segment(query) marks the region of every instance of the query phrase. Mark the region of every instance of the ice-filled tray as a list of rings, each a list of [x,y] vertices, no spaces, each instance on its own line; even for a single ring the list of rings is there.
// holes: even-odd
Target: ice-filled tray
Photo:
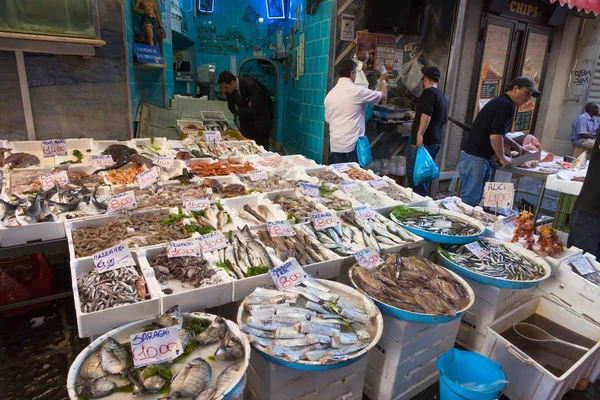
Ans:
[[[231,216],[232,224],[239,229],[246,225],[250,227],[260,226],[264,225],[266,221],[274,221],[287,219],[287,214],[283,211],[279,205],[273,204],[265,195],[251,195],[239,198],[227,199],[223,201],[224,206]],[[257,218],[253,213],[257,214],[265,220],[263,221]],[[250,211],[244,210],[244,206],[248,206]]]
[[[39,165],[33,165],[32,167],[55,167],[55,156],[45,157],[43,156],[42,141],[13,141],[9,142],[9,146],[13,149],[12,153],[26,153],[34,156],[39,159]]]
[[[288,156],[282,156],[282,157],[272,161],[264,159],[265,158],[251,162],[257,169],[280,170],[290,169],[295,168],[303,169],[310,168],[314,168],[318,166],[316,162],[301,155],[292,155]]]
[[[71,166],[82,165],[89,165],[91,160],[91,156],[94,150],[94,141],[91,139],[66,139],[65,141],[67,148],[67,156],[55,156],[55,165],[58,166],[63,162],[67,165],[73,165]],[[67,163],[67,161],[77,161],[76,151],[81,154],[77,154],[82,158],[80,163]]]

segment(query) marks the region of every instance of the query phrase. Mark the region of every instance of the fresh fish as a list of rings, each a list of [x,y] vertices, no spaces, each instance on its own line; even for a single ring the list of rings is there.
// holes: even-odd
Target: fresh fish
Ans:
[[[180,328],[178,332],[179,339],[183,350],[185,350],[189,344],[192,340],[190,333],[185,329],[181,328]]]
[[[310,344],[322,343],[325,344],[331,344],[332,340],[331,336],[326,335],[316,334],[307,334],[306,337],[306,341]]]
[[[292,326],[299,320],[299,318],[293,317],[280,317],[274,316],[272,317],[262,318],[248,317],[247,322],[249,326],[259,330],[274,331],[279,327]]]
[[[335,357],[342,356],[357,352],[357,351],[361,350],[366,347],[366,344],[362,343],[355,343],[355,344],[333,349],[331,349],[324,354],[324,357]]]
[[[293,300],[294,302],[298,299],[299,295],[285,292],[278,291],[280,290],[267,289],[259,287],[257,287],[252,294],[253,296],[262,297],[273,297],[282,296],[282,295],[286,297],[286,300]]]
[[[262,330],[250,327],[251,326],[245,325],[241,325],[240,328],[243,332],[259,337],[264,338],[271,339],[275,339],[277,334],[273,331]]]
[[[254,210],[247,204],[246,203],[243,207],[244,211],[248,212],[250,214],[254,217],[259,221],[263,223],[267,223],[266,219],[257,212]]]
[[[268,267],[270,269],[274,266],[268,253],[264,246],[258,241],[254,239],[250,230],[248,226],[246,225],[239,234],[240,238],[245,245],[252,254],[260,260],[261,265]]]
[[[339,332],[339,329],[335,328],[322,324],[318,324],[313,322],[301,321],[296,324],[295,326],[298,331],[303,333],[314,334],[318,334],[322,335],[333,336],[334,333]]]
[[[307,360],[312,361],[317,361],[324,357],[324,355],[330,350],[326,349],[321,349],[323,350],[312,350],[305,353],[305,356]]]
[[[391,214],[390,218],[396,223],[417,229],[438,234],[453,236],[467,236],[476,235],[481,233],[481,228],[470,223],[462,219],[443,213],[437,213],[419,210],[403,206],[398,206]]]
[[[78,396],[85,398],[92,398],[92,399],[105,397],[113,393],[116,388],[116,384],[113,382],[105,378],[99,378],[91,381],[85,382],[82,384],[77,386],[76,389]]]
[[[294,327],[290,326],[283,326],[275,329],[275,338],[278,339],[297,339],[302,338],[306,335],[298,332]]]
[[[355,332],[345,332],[347,333],[339,332],[335,332],[333,336],[333,343],[337,345],[349,345],[357,343],[359,340]]]
[[[321,301],[320,298],[313,294],[308,292],[305,288],[293,287],[291,287],[285,290],[288,292],[290,292],[299,294],[308,300],[314,303],[318,303]]]
[[[195,396],[206,388],[210,384],[212,377],[212,370],[209,364],[202,358],[198,357],[187,363],[185,367],[174,376],[170,388],[169,395],[175,397],[175,398]]]
[[[109,374],[116,374],[123,375],[132,364],[133,362],[130,352],[116,340],[110,337],[109,336],[104,343],[101,350],[101,365],[104,371]]]
[[[106,375],[102,367],[101,358],[101,351],[95,351],[89,355],[84,361],[80,369],[79,376],[82,379],[87,381],[88,380],[100,378]]]
[[[331,290],[327,287],[319,283],[311,277],[307,277],[302,283],[304,286],[317,290],[324,292],[330,292]]]
[[[241,377],[240,372],[244,364],[243,361],[238,361],[225,369],[219,376],[216,383],[217,391],[213,398],[217,398],[220,396],[229,392],[237,383]]]
[[[305,290],[309,293],[315,296],[319,299],[324,301],[333,302],[337,302],[340,296],[336,294],[322,291],[314,288],[312,286],[308,286]]]
[[[94,171],[93,174],[97,174],[101,172],[110,170],[119,169],[124,166],[129,162],[132,155],[137,154],[136,150],[123,145],[117,144],[113,144],[106,148],[101,154],[104,155],[110,155],[115,163],[114,165],[101,169]]]
[[[267,339],[252,335],[253,334],[248,334],[247,336],[250,343],[254,343],[263,347],[266,347],[273,344],[273,340]]]
[[[305,306],[307,309],[315,311],[315,312],[323,314],[327,314],[327,312],[322,306],[315,302],[309,301],[308,300]]]
[[[205,346],[214,343],[220,340],[225,338],[229,330],[226,321],[221,316],[217,316],[206,330],[200,333],[196,336],[195,341],[198,345]]]
[[[360,323],[354,322],[350,324],[351,328],[353,329],[359,340],[363,341],[366,340],[370,340],[371,336],[368,332]]]
[[[158,319],[154,324],[155,324],[163,328],[172,327],[176,326],[181,329],[183,325],[183,315],[181,310],[177,304],[164,313]]]
[[[301,347],[308,346],[309,344],[306,338],[302,337],[303,338],[293,339],[277,339],[273,341],[273,345],[275,346],[286,347]]]
[[[160,391],[166,384],[167,383],[165,379],[158,375],[154,375],[144,379],[142,383],[144,388],[146,392],[151,393],[156,393]]]
[[[227,221],[227,215],[223,210],[219,210],[219,211],[217,214],[217,229],[220,230],[226,225]]]
[[[370,317],[366,314],[356,312],[352,310],[344,309],[342,309],[341,316],[347,319],[365,324],[369,323],[370,319]]]
[[[15,211],[16,211],[20,204],[21,203],[10,203],[2,199],[0,199],[0,204],[2,204],[4,209],[2,219],[1,217],[0,221],[5,221],[7,217],[12,216],[10,215],[15,215]]]
[[[243,344],[239,338],[233,336],[227,341],[221,338],[219,346],[215,352],[214,355],[217,360],[224,361],[230,361],[239,359],[244,356],[244,349]]]
[[[210,386],[204,390],[199,393],[193,400],[212,400],[216,398],[217,388],[217,386]]]

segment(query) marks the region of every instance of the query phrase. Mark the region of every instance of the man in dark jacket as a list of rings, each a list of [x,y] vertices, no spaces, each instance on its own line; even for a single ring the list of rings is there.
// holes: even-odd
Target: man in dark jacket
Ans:
[[[222,91],[226,93],[229,110],[235,115],[239,117],[240,129],[242,135],[249,139],[255,140],[260,145],[268,149],[270,134],[272,126],[271,98],[265,87],[254,77],[246,77],[238,78],[228,71],[224,71],[219,75],[218,82]]]

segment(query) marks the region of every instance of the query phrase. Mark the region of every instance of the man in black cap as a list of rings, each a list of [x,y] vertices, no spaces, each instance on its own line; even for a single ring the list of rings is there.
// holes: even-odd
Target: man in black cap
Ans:
[[[412,128],[411,144],[407,150],[407,171],[410,185],[416,193],[422,196],[428,196],[428,182],[418,184],[414,185],[413,175],[417,149],[424,146],[434,161],[442,143],[443,127],[446,123],[448,118],[448,104],[443,94],[437,87],[440,80],[440,71],[436,66],[426,68],[423,72],[424,73],[423,82],[424,90],[416,105],[416,113]]]
[[[516,108],[528,102],[532,96],[538,98],[541,94],[535,87],[533,81],[525,77],[517,77],[508,85],[504,94],[491,100],[481,109],[472,125],[471,130],[466,141],[463,143],[458,166],[458,170],[461,178],[461,190],[460,197],[464,203],[474,206],[479,205],[482,197],[485,182],[489,179],[492,157],[496,156],[501,166],[511,166],[511,156],[506,155],[504,151],[504,144],[522,154],[526,150],[505,135],[512,123]]]

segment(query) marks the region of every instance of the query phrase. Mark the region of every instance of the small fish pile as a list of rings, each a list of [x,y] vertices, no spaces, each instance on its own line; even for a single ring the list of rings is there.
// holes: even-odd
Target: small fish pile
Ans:
[[[209,194],[207,190],[196,185],[189,185],[169,184],[165,185],[151,186],[144,189],[137,188],[133,189],[135,194],[137,209],[143,209],[155,207],[176,207],[182,205],[182,199],[205,198],[213,199],[213,196]],[[114,194],[128,191],[132,189],[127,187],[114,188]]]
[[[333,184],[338,184],[344,181],[344,178],[339,175],[335,172],[330,170],[325,170],[324,172],[320,173],[309,173],[309,176],[315,177],[319,179],[320,183],[325,183],[325,182]]]
[[[596,271],[595,272],[584,275],[581,274],[571,261],[567,260],[566,264],[570,266],[573,272],[587,280],[597,286],[600,286],[600,272]]]
[[[275,218],[275,214],[270,210],[268,206],[263,204],[259,204],[256,209],[252,208],[249,204],[245,204],[241,209],[235,209],[238,215],[238,217],[244,220],[253,225],[260,225],[265,223],[269,220],[273,220]]]
[[[487,226],[492,226],[498,221],[498,217],[491,214],[489,214],[482,210],[481,211],[474,208],[468,209],[459,204],[453,201],[453,202],[460,210],[460,212],[477,220]],[[446,206],[443,201],[439,204],[441,208],[453,211]]]
[[[366,269],[355,264],[350,271],[354,284],[357,288],[371,297],[388,305],[404,310],[417,313],[439,315],[449,315],[453,316],[469,304],[471,299],[467,289],[445,269],[424,258],[416,257],[402,257],[398,254],[389,255],[384,263],[371,270]]]
[[[536,280],[542,278],[546,273],[545,269],[539,264],[502,244],[498,244],[485,241],[477,241],[482,250],[488,254],[480,258],[475,255],[465,246],[444,246],[440,248],[441,255],[456,264],[479,274],[495,278],[524,281]]]
[[[128,304],[140,302],[151,297],[147,292],[146,281],[136,266],[129,266],[102,273],[97,272],[96,268],[77,279],[79,296],[81,305],[81,312],[86,313],[90,313]]]
[[[195,288],[210,286],[224,282],[217,270],[211,266],[207,260],[202,257],[178,257],[168,258],[166,252],[149,257],[148,261],[153,270],[158,281],[161,284],[162,292],[166,294],[173,294],[174,290],[169,285],[169,281],[176,280],[182,283],[187,284]]]
[[[327,261],[329,258],[325,252],[320,248],[316,239],[301,228],[294,228],[295,235],[287,237],[274,237],[269,234],[268,230],[259,230],[257,233],[260,241],[265,245],[270,247],[275,250],[276,255],[280,260],[285,261],[291,257],[295,258],[301,266]]]
[[[455,236],[468,236],[480,234],[482,233],[480,228],[456,217],[450,216],[446,214],[423,211],[403,206],[399,206],[390,214],[393,221],[421,230],[437,234]]]
[[[282,358],[289,362],[318,362],[323,365],[331,364],[349,359],[369,345],[375,335],[376,327],[373,323],[373,315],[368,314],[361,298],[337,293],[332,289],[308,277],[301,285],[282,291],[258,288],[241,303],[245,310],[242,320],[241,330],[246,333],[251,344],[258,349],[272,356]]]
[[[399,201],[403,203],[409,203],[413,201],[415,201],[407,195],[402,191],[400,189],[396,188],[389,184],[386,185],[381,187],[382,188],[376,189],[386,194],[387,196],[396,201]]]
[[[299,155],[294,156],[288,156],[284,159],[285,158],[279,158],[272,160],[263,159],[253,162],[254,165],[265,168],[279,169],[302,168],[308,168],[315,167],[316,163],[312,160],[311,160]]]
[[[329,227],[323,230],[316,230],[312,222],[309,224],[302,224],[301,227],[303,230],[314,238],[324,247],[343,257],[354,255],[356,251],[352,245],[358,243],[355,236],[355,232],[348,226],[343,224],[339,224],[334,227]]]
[[[346,210],[352,208],[352,202],[341,197],[335,194],[338,190],[338,188],[329,184],[327,184],[319,187],[320,196],[319,200],[324,206],[331,210],[337,211],[341,211]]]
[[[163,328],[178,327],[182,352],[173,362],[150,365],[135,369],[130,346],[119,342],[113,337],[107,338],[102,345],[87,356],[80,367],[75,390],[79,398],[103,398],[117,392],[130,392],[133,385],[133,396],[142,396],[154,394],[169,394],[165,399],[183,398],[199,400],[210,400],[219,398],[232,390],[242,376],[245,352],[243,340],[232,333],[224,319],[218,316],[212,322],[207,319],[183,316],[179,307],[175,306],[159,317],[149,326],[139,328],[140,332]],[[213,368],[222,368],[225,363],[225,367],[218,376],[213,373]]]
[[[192,173],[201,177],[222,176],[233,174],[244,174],[255,169],[249,162],[242,164],[235,164],[223,161],[218,161],[211,163],[200,163],[192,164],[188,166]]]
[[[364,170],[355,168],[352,168],[344,172],[348,175],[350,179],[355,180],[367,181],[370,180],[377,179],[377,177]]]
[[[261,242],[255,238],[247,225],[243,229],[236,233],[232,233],[227,247],[216,252],[218,259],[217,266],[224,269],[233,278],[241,279],[266,273],[274,266],[267,250]]]
[[[268,174],[268,178],[263,180],[252,181],[247,175],[240,175],[239,177],[243,184],[253,191],[260,192],[270,192],[285,189],[291,188],[295,187],[294,183],[283,179],[276,175]]]
[[[106,177],[108,181],[112,184],[130,184],[137,183],[136,176],[147,170],[145,167],[136,163],[132,163],[131,167],[124,169],[112,169],[106,172]]]
[[[385,202],[385,201],[378,193],[365,190],[354,192],[351,195],[359,202],[370,206],[373,208],[380,208],[390,204]]]
[[[415,241],[404,228],[398,226],[378,213],[372,218],[365,219],[357,216],[354,211],[350,211],[345,214],[341,215],[342,221],[355,228],[362,234],[362,238],[366,247],[371,247],[379,251],[382,245],[387,245],[392,246]]]
[[[312,213],[317,213],[322,212],[313,201],[304,196],[300,195],[296,198],[288,197],[282,195],[278,195],[273,201],[273,203],[280,205],[285,212],[289,215],[291,215],[297,218],[309,218]]]

